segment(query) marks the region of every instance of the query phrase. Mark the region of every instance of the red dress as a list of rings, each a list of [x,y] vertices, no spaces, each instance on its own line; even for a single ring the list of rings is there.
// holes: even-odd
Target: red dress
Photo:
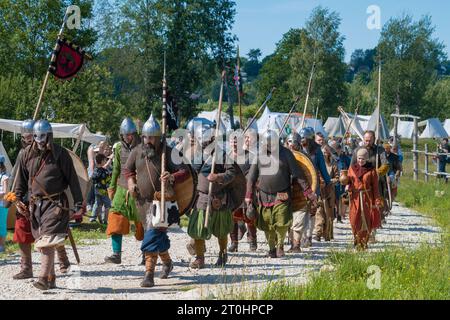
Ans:
[[[369,236],[373,230],[379,228],[381,225],[381,215],[379,209],[375,206],[381,203],[378,187],[378,176],[376,170],[372,167],[362,167],[357,164],[351,166],[348,174],[349,180],[350,202],[350,212],[349,216],[352,229],[355,240],[355,244],[361,244],[366,246]],[[364,220],[362,214],[364,214],[365,219]]]

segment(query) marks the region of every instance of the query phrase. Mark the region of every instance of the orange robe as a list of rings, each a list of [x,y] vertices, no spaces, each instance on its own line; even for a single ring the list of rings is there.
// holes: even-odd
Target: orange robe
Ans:
[[[355,244],[359,244],[367,246],[369,236],[373,230],[379,228],[381,225],[381,215],[379,210],[375,205],[381,203],[381,200],[378,187],[378,176],[375,169],[360,168],[359,164],[355,164],[351,166],[348,174],[349,178],[350,202],[350,212],[349,216],[352,229],[355,240]],[[362,218],[363,211],[367,227],[366,229]],[[362,200],[363,208],[361,208],[361,192],[362,190]]]

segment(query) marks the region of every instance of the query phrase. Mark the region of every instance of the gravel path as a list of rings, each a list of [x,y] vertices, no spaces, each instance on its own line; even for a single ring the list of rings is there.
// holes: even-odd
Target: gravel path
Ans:
[[[185,245],[189,238],[183,229],[170,233],[171,245],[170,253],[175,263],[175,267],[169,279],[163,280],[158,279],[160,267],[158,263],[154,288],[147,289],[138,287],[144,272],[144,267],[138,264],[141,260],[139,246],[132,236],[124,239],[122,265],[103,264],[103,258],[111,253],[111,245],[109,240],[96,241],[95,245],[78,247],[82,262],[80,266],[73,265],[69,274],[60,276],[57,271],[57,289],[43,293],[31,286],[32,280],[13,281],[11,276],[19,270],[19,256],[16,255],[5,261],[0,261],[0,299],[71,299],[93,300],[116,299],[194,299],[222,297],[231,292],[240,292],[248,290],[255,290],[271,281],[284,278],[290,281],[303,282],[307,280],[310,273],[324,268],[324,259],[332,250],[345,250],[353,245],[350,227],[347,220],[342,224],[335,224],[335,240],[329,243],[314,242],[312,248],[304,249],[302,253],[289,255],[284,259],[269,259],[264,257],[268,248],[263,233],[258,232],[258,252],[248,252],[248,244],[244,241],[239,245],[240,252],[229,254],[229,263],[225,269],[211,268],[200,270],[191,270],[188,265],[191,258],[188,254]],[[416,246],[423,242],[436,243],[440,237],[440,229],[429,219],[411,210],[394,205],[392,214],[384,228],[378,231],[376,244],[371,246],[371,250],[381,250],[391,245],[398,246]],[[218,247],[217,242],[214,237],[207,243],[206,264],[213,264],[217,257]],[[39,253],[33,253],[34,272],[37,276],[39,269]],[[71,262],[75,260],[71,249],[67,248]]]

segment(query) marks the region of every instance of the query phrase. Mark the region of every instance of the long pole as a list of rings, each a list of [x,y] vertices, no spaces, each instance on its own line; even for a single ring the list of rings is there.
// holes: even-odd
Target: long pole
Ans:
[[[216,164],[217,154],[218,138],[220,131],[220,124],[223,100],[224,83],[226,72],[223,70],[221,79],[222,79],[221,87],[220,91],[219,104],[217,115],[215,134],[215,142],[214,140],[215,147],[213,153],[211,168],[211,174],[214,174]],[[213,182],[209,182],[208,199],[206,211],[205,223],[205,227],[208,228],[209,224],[209,219],[211,208],[212,190],[213,186]]]
[[[256,118],[259,114],[264,107],[265,109],[265,107],[270,99],[272,98],[273,93],[276,89],[276,87],[273,87],[271,90],[271,91],[264,102],[257,111],[254,116],[250,122],[246,127],[243,133],[245,134],[251,126],[256,120]]]
[[[37,118],[39,114],[41,108],[44,95],[48,82],[50,74],[51,73],[47,70],[43,83],[35,110],[33,117],[33,120],[37,120]],[[67,21],[68,15],[68,10],[66,10],[66,12],[64,16],[62,25],[58,33],[57,38],[60,39],[64,30],[64,27]],[[18,166],[12,185],[11,189],[14,193],[15,185],[16,185],[19,172],[19,168]],[[52,54],[51,59],[51,61],[49,67],[50,67],[52,62],[54,62],[56,58],[54,54]],[[58,48],[58,41],[57,41],[55,45],[54,50],[55,52]]]
[[[376,113],[377,115],[377,119],[376,134],[375,145],[378,145],[380,136],[380,116],[381,96],[381,59],[379,62],[378,82],[378,92],[377,105],[377,109]],[[379,164],[379,157],[377,153],[376,160],[376,168],[378,168]]]
[[[356,115],[354,119],[350,119],[349,117],[343,108],[340,106],[338,109],[342,116],[343,116],[347,123],[350,123],[349,128],[353,127],[354,130],[361,140],[364,140],[363,133],[359,131],[357,127],[355,125],[354,121],[351,121],[356,119]]]
[[[166,52],[164,52],[164,62],[163,85],[163,98],[162,121],[162,144],[161,173],[164,174],[166,170],[166,125],[167,107],[166,102],[167,104],[167,92],[166,69]],[[165,181],[161,179],[161,200],[160,221],[165,223]]]
[[[243,124],[242,111],[241,98],[241,94],[239,86],[237,87],[238,95],[239,114],[240,126],[240,128],[243,129]],[[238,73],[237,75],[239,78],[238,80],[240,84],[242,80],[240,79],[240,56],[239,45],[237,48],[237,63]]]
[[[314,62],[312,67],[308,85],[308,87],[305,102],[303,113],[302,121],[301,124],[300,129],[303,129],[305,121],[306,114],[309,100],[311,90],[313,77],[315,71],[315,67],[316,63]]]
[[[287,124],[300,100],[300,98],[301,97],[297,96],[292,106],[286,119],[285,120],[280,132],[280,137],[284,130],[287,125]]]
[[[33,117],[34,120],[36,120],[39,114],[41,107],[44,95],[48,82],[50,74],[51,73],[47,70],[42,87],[40,93],[38,101]],[[68,15],[68,11],[66,10],[63,21],[62,25],[57,36],[58,40],[61,38],[62,35],[64,30],[64,27],[67,21]],[[51,63],[55,61],[57,57],[53,54],[52,53],[51,59]],[[55,52],[58,48],[58,41],[55,45],[54,50]]]

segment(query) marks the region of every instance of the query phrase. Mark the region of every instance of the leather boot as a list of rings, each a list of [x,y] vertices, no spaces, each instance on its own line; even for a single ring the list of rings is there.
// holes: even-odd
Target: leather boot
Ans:
[[[21,271],[13,276],[14,281],[15,280],[20,280],[33,278],[32,263],[32,261],[31,244],[19,244],[20,251],[21,257]]]
[[[229,245],[227,250],[229,251],[227,252],[238,252],[238,242],[234,242],[234,241],[229,244],[231,245]]]
[[[192,262],[190,263],[189,267],[193,269],[203,269],[205,266],[205,258],[203,257],[196,257],[196,259]]]
[[[274,248],[275,249],[270,249],[267,254],[266,257],[272,258],[276,258],[277,257],[276,254],[276,249]]]
[[[300,242],[295,240],[293,240],[291,248],[286,252],[290,253],[301,253]]]
[[[36,288],[40,290],[49,290],[49,288],[48,277],[40,277],[39,276],[38,281],[33,282],[33,286]]]
[[[147,288],[154,287],[154,273],[152,272],[146,272],[144,276],[144,278],[140,285],[142,287]]]
[[[113,253],[111,256],[107,257],[105,257],[105,262],[108,263],[117,264],[121,264],[121,253]]]
[[[64,246],[62,246],[56,248],[56,252],[59,264],[60,271],[63,275],[64,274],[68,273],[70,267],[70,263],[68,258],[67,253]]]
[[[254,252],[257,251],[257,243],[256,239],[254,239],[250,241],[250,251]]]
[[[162,272],[160,278],[163,279],[167,279],[170,273],[173,269],[173,263],[171,259],[169,263],[164,263],[162,267]]]
[[[195,246],[195,242],[192,238],[186,245],[186,248],[191,256],[195,256],[196,255]]]
[[[51,289],[56,289],[56,276],[54,275],[52,275],[48,277],[48,288]]]
[[[281,258],[285,257],[285,255],[283,247],[278,247],[276,250],[276,256],[277,258]]]
[[[227,253],[225,252],[220,252],[219,255],[217,262],[215,264],[216,267],[221,267],[221,268],[225,267],[225,266],[227,262]]]
[[[238,224],[238,239],[239,241],[242,240],[242,239],[247,231],[247,229],[245,223],[243,221],[239,221]]]

